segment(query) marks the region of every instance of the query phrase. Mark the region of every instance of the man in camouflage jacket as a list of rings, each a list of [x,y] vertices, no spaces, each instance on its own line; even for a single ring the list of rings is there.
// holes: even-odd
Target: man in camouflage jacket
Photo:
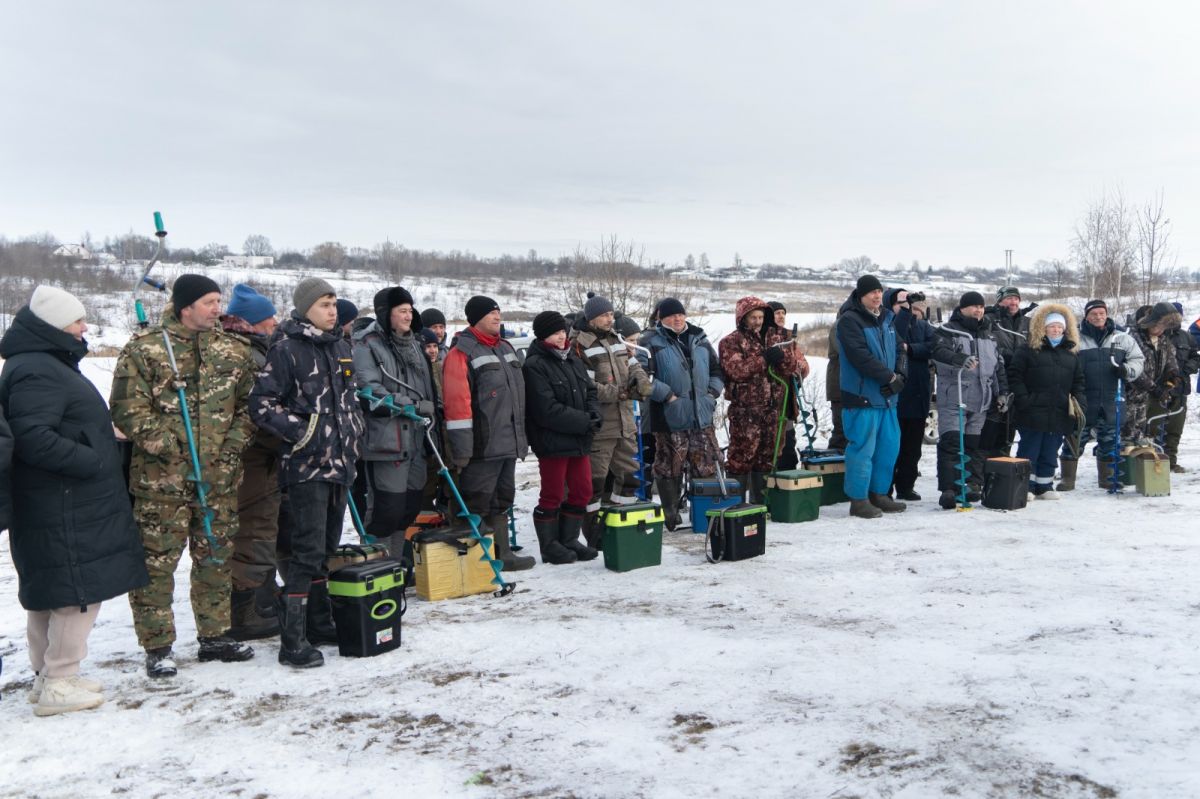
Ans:
[[[766,474],[775,469],[778,424],[786,393],[784,386],[770,376],[769,369],[787,382],[795,374],[802,380],[809,371],[807,362],[797,345],[775,346],[790,340],[790,335],[775,324],[773,309],[760,298],[750,296],[739,299],[735,307],[736,329],[719,342],[720,367],[725,377],[724,393],[728,401],[729,445],[727,459],[729,471],[748,487],[750,502],[762,503]]]
[[[349,489],[353,485],[365,424],[355,393],[356,383],[350,345],[337,326],[336,292],[330,284],[319,278],[306,278],[293,291],[294,311],[281,326],[282,337],[273,344],[251,394],[250,405],[254,423],[282,439],[280,477],[292,523],[291,540],[292,555],[285,581],[279,663],[301,668],[323,665],[323,657],[312,643],[336,643],[326,582],[326,561],[340,542]]]
[[[129,595],[139,644],[147,650],[147,670],[151,677],[170,677],[176,672],[170,649],[176,637],[172,607],[175,569],[185,543],[191,554],[191,602],[201,645],[200,660],[246,660],[254,651],[223,636],[230,625],[230,542],[237,529],[237,493],[242,474],[242,455],[254,431],[245,405],[254,379],[255,368],[247,339],[219,330],[220,290],[216,283],[202,275],[181,275],[172,287],[172,301],[165,309],[162,325],[135,334],[118,357],[109,404],[114,424],[133,444],[129,479],[151,583]],[[206,537],[194,482],[188,440],[164,335],[170,343],[185,393],[211,516],[212,545]]]
[[[602,425],[593,438],[590,456],[592,480],[592,495],[584,517],[583,531],[588,545],[597,548],[603,531],[595,522],[603,500],[603,491],[610,468],[615,478],[611,495],[606,501],[611,504],[629,504],[634,502],[637,489],[637,431],[631,400],[648,398],[652,387],[651,381],[629,347],[614,330],[614,307],[605,297],[591,296],[585,304],[583,314],[576,320],[572,334],[572,347],[583,361],[596,386]]]

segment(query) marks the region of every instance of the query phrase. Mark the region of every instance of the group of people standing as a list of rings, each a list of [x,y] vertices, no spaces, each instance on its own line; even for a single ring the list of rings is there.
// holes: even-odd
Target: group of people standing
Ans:
[[[545,311],[533,318],[534,340],[523,357],[503,334],[501,307],[492,297],[474,296],[464,306],[467,327],[450,338],[440,309],[417,310],[411,292],[398,285],[379,290],[366,317],[322,278],[300,280],[281,322],[272,302],[247,285],[236,285],[227,304],[217,283],[202,274],[178,276],[159,324],[136,331],[117,359],[108,403],[79,369],[86,350],[86,311],[79,299],[53,286],[39,286],[1,339],[0,463],[14,462],[0,522],[9,527],[35,678],[30,697],[39,716],[92,708],[104,701],[102,686],[78,673],[101,602],[127,593],[148,676],[175,676],[174,575],[185,546],[191,559],[190,594],[200,661],[238,662],[254,657],[247,640],[280,636],[279,663],[300,669],[322,665],[320,645],[336,643],[327,583],[327,561],[340,543],[348,504],[360,511],[366,532],[407,557],[406,531],[420,511],[441,501],[434,448],[444,456],[467,507],[483,518],[504,571],[531,569],[536,560],[513,552],[506,529],[515,494],[515,464],[533,450],[542,476],[533,522],[543,563],[566,564],[594,559],[602,544],[601,507],[627,504],[656,489],[670,530],[679,526],[686,477],[712,477],[724,460],[752,502],[762,500],[768,472],[796,465],[797,388],[810,371],[804,352],[786,325],[786,307],[748,295],[736,302],[736,328],[715,347],[676,297],[659,300],[645,330],[601,295],[573,314]],[[835,428],[831,446],[844,448],[851,515],[870,518],[901,511],[911,501],[931,392],[930,363],[937,369],[939,418],[938,479],[943,507],[956,488],[958,407],[963,406],[969,494],[980,493],[982,458],[1010,451],[1015,417],[1021,455],[1035,461],[1034,495],[1048,497],[1064,434],[1083,417],[1102,454],[1117,433],[1111,402],[1115,381],[1126,389],[1121,438],[1141,443],[1158,408],[1174,409],[1200,363],[1195,346],[1177,348],[1179,311],[1163,303],[1141,310],[1129,334],[1114,328],[1102,301],[1091,301],[1080,327],[1064,305],[1021,308],[1018,290],[1006,286],[991,309],[977,292],[966,292],[948,322],[935,330],[928,322],[924,298],[864,276],[842,306],[829,340]],[[716,438],[717,400],[727,400],[728,459]],[[1074,481],[1076,451],[1062,456],[1064,483]]]
[[[1183,331],[1181,305],[1163,302],[1138,308],[1130,317],[1127,331],[1116,326],[1103,299],[1089,300],[1079,323],[1068,306],[1055,303],[1022,307],[1019,289],[1005,285],[990,308],[977,290],[963,293],[948,320],[937,327],[929,324],[924,296],[898,288],[885,290],[876,276],[863,276],[841,309],[831,334],[831,373],[838,392],[830,396],[835,412],[835,438],[843,437],[851,515],[870,518],[905,509],[904,502],[922,499],[914,490],[925,427],[933,396],[929,373],[936,374],[938,502],[945,509],[981,500],[986,458],[1009,456],[1017,433],[1017,457],[1031,461],[1030,498],[1051,499],[1075,488],[1078,461],[1092,440],[1101,484],[1110,479],[1121,448],[1159,446],[1177,473],[1185,469],[1176,461],[1192,376],[1200,370],[1200,322]]]

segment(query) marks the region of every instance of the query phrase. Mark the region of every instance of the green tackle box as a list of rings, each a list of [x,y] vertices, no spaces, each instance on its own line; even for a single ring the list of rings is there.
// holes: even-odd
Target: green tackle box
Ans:
[[[772,521],[779,523],[796,523],[818,520],[822,497],[824,479],[820,472],[805,470],[784,470],[767,475],[766,482],[767,507]]]
[[[849,498],[844,492],[845,464],[845,456],[841,454],[819,454],[821,455],[802,456],[802,467],[806,470],[819,473],[823,479],[821,495],[821,505],[825,506],[848,502]]]
[[[663,526],[665,517],[660,505],[647,502],[605,508],[600,512],[603,525],[602,546],[605,567],[613,571],[622,572],[661,564]]]

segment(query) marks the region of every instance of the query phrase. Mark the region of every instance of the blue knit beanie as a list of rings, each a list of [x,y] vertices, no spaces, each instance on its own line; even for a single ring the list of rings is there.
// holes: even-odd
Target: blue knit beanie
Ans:
[[[233,295],[226,310],[227,314],[239,317],[252,325],[257,324],[268,318],[276,316],[276,309],[270,300],[257,292],[250,286],[244,284],[236,284],[233,289]]]

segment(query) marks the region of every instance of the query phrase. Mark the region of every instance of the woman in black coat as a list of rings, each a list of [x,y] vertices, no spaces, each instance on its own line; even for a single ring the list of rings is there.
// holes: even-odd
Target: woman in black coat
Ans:
[[[578,539],[592,490],[590,452],[594,433],[601,425],[596,389],[583,361],[569,348],[566,319],[555,311],[546,311],[534,318],[533,328],[536,339],[530,346],[522,369],[526,391],[526,431],[530,445],[538,459],[541,482],[539,502],[534,512],[534,525],[538,536],[543,562],[557,564],[594,559],[598,552]]]
[[[6,358],[0,378],[0,396],[15,442],[12,481],[11,551],[18,573],[20,602],[28,612],[27,628],[32,666],[37,675],[34,686],[35,714],[48,715],[94,707],[105,701],[99,684],[79,677],[79,663],[86,655],[86,642],[102,602],[148,584],[143,552],[122,475],[121,462],[106,402],[78,367],[87,350],[83,305],[67,291],[40,285],[0,341],[0,356]]]
[[[1016,457],[1030,459],[1033,476],[1029,489],[1037,499],[1058,499],[1059,495],[1053,488],[1053,478],[1058,462],[1058,453],[1065,436],[1074,432],[1076,421],[1086,415],[1086,398],[1083,368],[1078,355],[1078,329],[1072,312],[1063,304],[1040,305],[1030,321],[1029,347],[1019,347],[1007,373],[1009,390],[1013,393],[1020,438]],[[1078,403],[1077,416],[1072,414],[1071,397]]]

